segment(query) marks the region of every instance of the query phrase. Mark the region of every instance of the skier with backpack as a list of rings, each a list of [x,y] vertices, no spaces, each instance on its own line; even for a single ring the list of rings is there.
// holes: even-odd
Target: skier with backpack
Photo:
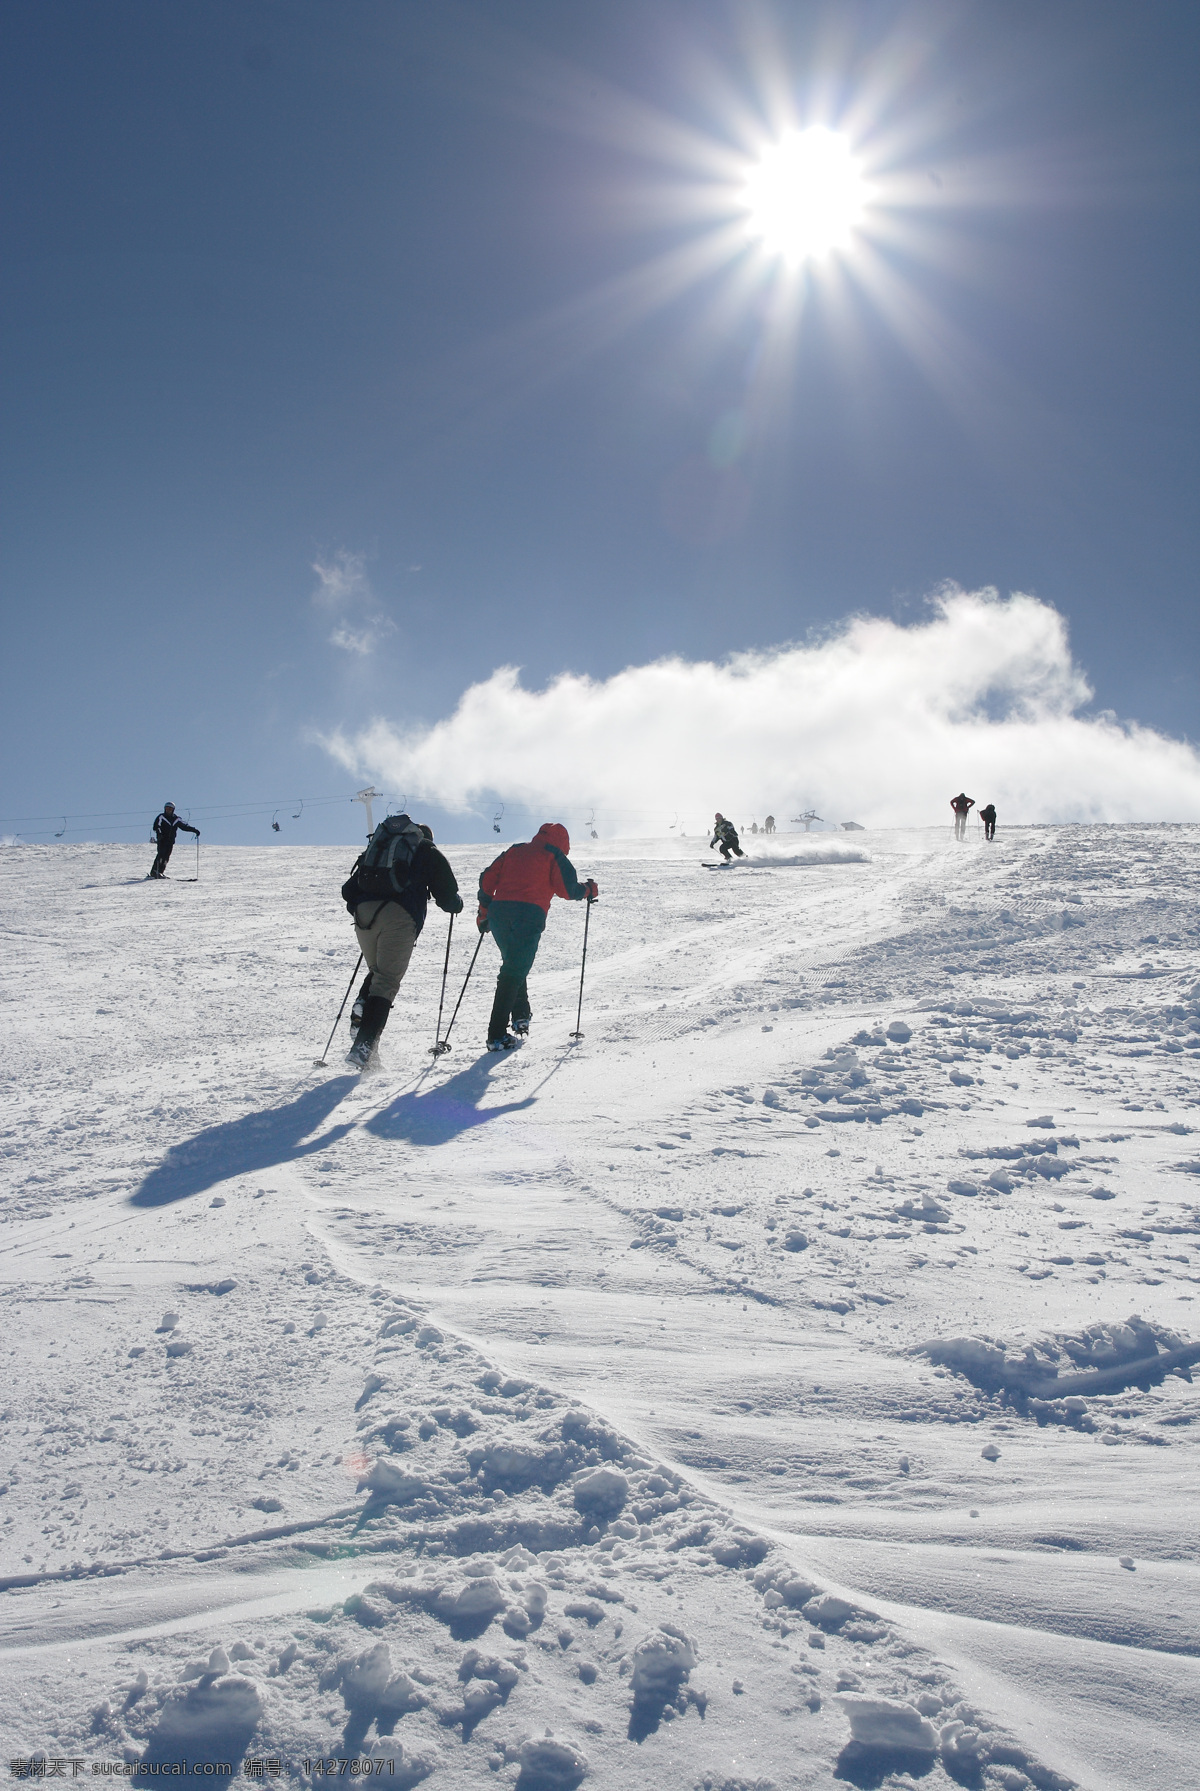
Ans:
[[[503,957],[488,1028],[487,1047],[491,1053],[512,1049],[527,1034],[532,1019],[526,981],[535,959],[552,898],[593,901],[598,898],[598,885],[591,879],[581,884],[569,858],[570,842],[566,827],[556,823],[543,824],[531,842],[510,846],[480,876],[477,924],[481,934],[491,932]]]
[[[719,847],[723,861],[729,863],[733,854],[739,857],[744,856],[739,843],[739,838],[734,824],[717,811],[713,835],[710,841],[710,848]]]
[[[462,912],[464,904],[451,866],[433,843],[432,830],[403,814],[382,820],[340,891],[354,922],[357,937],[368,971],[352,1010],[351,1026],[357,1031],[346,1062],[364,1070],[372,1056],[425,921],[430,895],[441,910],[452,915]]]
[[[186,831],[200,838],[200,830],[178,817],[173,803],[168,800],[152,824],[154,840],[158,852],[149,874],[150,879],[158,880],[163,878],[174,847],[178,831]]]

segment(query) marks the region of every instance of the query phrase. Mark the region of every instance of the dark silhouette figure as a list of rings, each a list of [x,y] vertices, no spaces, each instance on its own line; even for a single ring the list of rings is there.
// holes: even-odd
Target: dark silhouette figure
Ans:
[[[997,815],[994,804],[990,803],[979,809],[979,818],[984,822],[985,840],[989,841],[994,840]]]
[[[729,863],[733,854],[739,857],[744,856],[740,846],[737,832],[732,822],[728,820],[718,811],[715,816],[714,834],[710,842],[710,848],[719,848],[723,861]]]
[[[149,875],[153,879],[161,879],[164,875],[174,847],[178,831],[186,831],[199,838],[200,830],[180,818],[177,814],[173,803],[168,801],[153,822],[153,831],[157,854]]]
[[[957,840],[965,839],[969,812],[974,805],[974,800],[961,792],[949,801],[955,815],[954,836]]]

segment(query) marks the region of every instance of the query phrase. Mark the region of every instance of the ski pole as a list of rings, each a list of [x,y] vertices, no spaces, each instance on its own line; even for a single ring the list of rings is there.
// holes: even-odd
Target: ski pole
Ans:
[[[448,969],[454,920],[454,913],[450,914],[449,923],[437,1022],[435,1030],[435,1045],[431,1049],[431,1055],[439,1056],[450,1047],[442,1043],[440,1031],[448,973]]]
[[[577,1027],[569,1036],[574,1040],[581,1040],[584,1035],[580,1029],[581,1021],[582,999],[588,940],[588,931],[590,923],[590,910],[595,898],[588,896],[585,918],[585,925],[577,1015]]]
[[[447,1028],[445,1037],[439,1041],[440,1048],[439,1055],[450,1050],[449,1037],[482,945],[485,934],[480,932],[479,939],[466,974],[464,982]]]
[[[325,1067],[327,1055],[351,992],[359,967],[363,961],[363,955],[361,950],[353,971],[323,1054],[321,1058],[314,1060],[314,1067]]]
[[[200,838],[198,833],[196,839],[196,875],[195,879],[198,883],[200,874]]]

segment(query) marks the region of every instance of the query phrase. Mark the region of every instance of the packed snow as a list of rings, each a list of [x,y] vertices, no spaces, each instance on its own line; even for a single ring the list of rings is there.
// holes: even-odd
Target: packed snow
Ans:
[[[504,1058],[482,1051],[496,957],[486,941],[444,1057],[431,1056],[447,927],[433,911],[370,1073],[345,1071],[346,1023],[316,1068],[357,951],[338,892],[352,852],[203,848],[200,881],[146,883],[144,846],[11,847],[1,852],[7,1064],[3,1133],[7,1384],[3,1398],[0,1733],[20,1770],[155,1778],[180,1759],[209,1779],[370,1774],[397,1786],[694,1787],[717,1791],[823,1786],[1194,1788],[1200,1747],[1200,1591],[1195,1524],[1200,1217],[1198,828],[1077,826],[1002,831],[992,847],[945,830],[751,842],[749,861],[713,872],[704,841],[575,842],[573,862],[596,879],[580,1041],[574,1042],[583,910],[557,902],[531,979],[532,1037]],[[447,848],[466,895],[500,843]],[[469,906],[450,942],[452,1001],[476,943]]]

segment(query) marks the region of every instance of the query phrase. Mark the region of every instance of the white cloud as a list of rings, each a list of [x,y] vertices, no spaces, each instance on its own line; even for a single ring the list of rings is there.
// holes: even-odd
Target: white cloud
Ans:
[[[1093,693],[1071,655],[1065,620],[1052,606],[1029,595],[947,589],[931,600],[926,618],[910,625],[858,616],[817,642],[735,655],[722,664],[665,659],[600,680],[565,674],[539,692],[522,688],[517,670],[507,666],[465,692],[451,715],[431,726],[406,730],[380,718],[353,735],[338,733],[322,743],[346,768],[456,812],[482,811],[493,797],[552,815],[594,804],[607,833],[659,833],[676,813],[689,830],[703,826],[717,807],[744,820],[771,810],[781,821],[812,803],[826,819],[885,826],[944,822],[956,790],[996,803],[1002,822],[1070,820],[1200,820],[1200,755],[1187,743],[1107,714],[1083,714]]]
[[[313,605],[332,613],[336,620],[328,641],[342,650],[361,655],[371,654],[383,636],[394,629],[394,625],[381,608],[373,592],[366,571],[366,555],[339,549],[331,556],[314,562],[313,568],[319,583],[313,594]]]

